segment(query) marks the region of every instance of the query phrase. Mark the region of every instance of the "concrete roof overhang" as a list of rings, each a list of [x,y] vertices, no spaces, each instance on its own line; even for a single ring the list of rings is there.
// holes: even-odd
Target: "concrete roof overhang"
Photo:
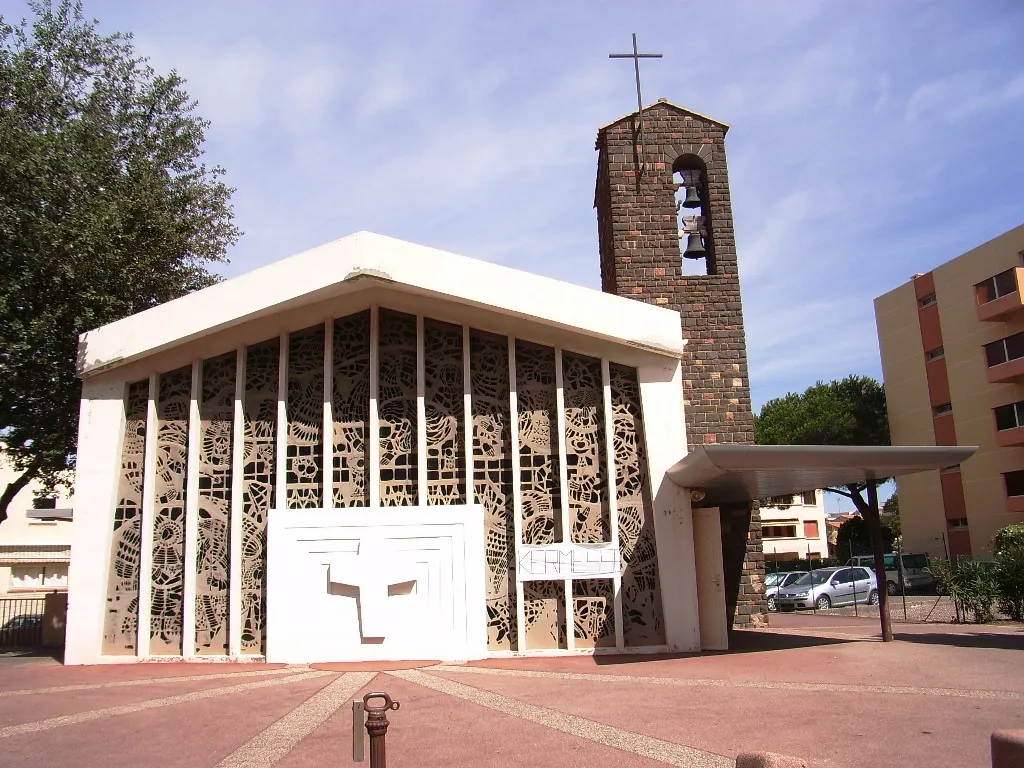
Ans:
[[[336,299],[380,286],[541,323],[568,331],[678,359],[685,344],[676,311],[510,268],[367,232],[361,232],[282,260],[88,332],[80,337],[78,374],[84,378],[236,326],[311,303]]]
[[[701,505],[712,506],[792,494],[819,488],[834,487],[948,467],[961,463],[977,451],[977,446],[862,446],[704,445],[696,448],[668,470],[668,478],[678,486],[704,492]]]

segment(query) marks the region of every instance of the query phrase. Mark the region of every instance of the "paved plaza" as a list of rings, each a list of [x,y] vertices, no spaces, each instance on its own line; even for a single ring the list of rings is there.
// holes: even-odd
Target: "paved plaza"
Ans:
[[[481,662],[462,666],[425,663],[373,669],[366,665],[280,666],[276,665],[156,664],[66,668],[47,658],[0,657],[0,766],[46,766],[121,765],[136,768],[220,766],[338,766],[351,762],[351,700],[370,690],[384,690],[400,702],[387,739],[388,766],[426,768],[460,766],[730,766],[738,751],[766,750],[802,757],[817,768],[866,766],[988,766],[991,731],[1024,727],[1024,632],[1020,626],[897,625],[898,643],[881,644],[873,621],[846,617],[773,615],[771,630],[736,633],[733,653],[649,659],[603,657],[541,658]]]

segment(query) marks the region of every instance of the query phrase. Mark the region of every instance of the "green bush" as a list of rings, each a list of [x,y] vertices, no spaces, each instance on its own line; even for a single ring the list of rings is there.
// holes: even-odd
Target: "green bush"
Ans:
[[[938,592],[950,595],[956,606],[958,620],[984,623],[994,619],[992,607],[1000,597],[998,569],[995,563],[965,560],[954,566],[950,561],[942,559],[931,560],[928,570],[936,579]]]
[[[1024,549],[1024,524],[1015,524],[1003,528],[999,530],[993,540],[993,549],[997,555],[1004,550],[1013,549]]]
[[[1000,612],[1016,621],[1024,621],[1024,525],[1019,524],[1005,527],[998,532],[993,541],[993,546],[996,556],[996,578],[998,594],[997,603]]]
[[[938,558],[930,559],[930,564],[925,570],[936,579],[935,589],[938,594],[949,594],[950,586],[954,571],[953,565],[948,559]]]
[[[960,563],[949,582],[949,593],[962,609],[965,620],[970,616],[974,623],[983,623],[993,620],[993,606],[999,595],[996,564],[974,560],[967,560]]]

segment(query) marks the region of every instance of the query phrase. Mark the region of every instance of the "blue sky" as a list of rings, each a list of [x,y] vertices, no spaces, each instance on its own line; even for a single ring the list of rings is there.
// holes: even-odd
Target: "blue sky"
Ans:
[[[663,97],[731,124],[727,145],[755,409],[771,398],[853,372],[880,376],[872,298],[1024,220],[1024,3],[1014,1],[716,2],[329,2],[325,0],[129,3],[118,0],[85,0],[85,11],[109,30],[131,31],[157,70],[178,69],[208,120],[208,161],[227,167],[242,237],[224,274],[236,274],[358,230],[366,229],[598,288],[597,224],[593,207],[596,128],[636,109],[631,62],[608,60],[607,53],[629,50],[634,30],[643,49],[665,55],[643,65],[645,102]],[[0,0],[0,12],[9,19],[26,15],[24,3]]]

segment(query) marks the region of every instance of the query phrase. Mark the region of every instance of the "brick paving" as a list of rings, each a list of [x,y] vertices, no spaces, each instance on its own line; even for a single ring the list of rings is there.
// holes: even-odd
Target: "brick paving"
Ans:
[[[0,665],[0,766],[68,766],[94,765],[312,768],[350,762],[352,699],[369,690],[388,690],[403,706],[390,714],[389,766],[410,767],[535,765],[564,767],[600,764],[644,768],[661,765],[725,767],[740,751],[767,750],[801,757],[814,767],[987,765],[991,731],[1024,727],[1024,630],[1021,626],[901,625],[894,644],[881,644],[872,619],[806,615],[772,616],[772,629],[736,632],[731,653],[647,658],[595,657],[504,659],[462,665],[321,665],[321,669],[262,665],[148,664],[96,667],[63,667],[52,660]]]

